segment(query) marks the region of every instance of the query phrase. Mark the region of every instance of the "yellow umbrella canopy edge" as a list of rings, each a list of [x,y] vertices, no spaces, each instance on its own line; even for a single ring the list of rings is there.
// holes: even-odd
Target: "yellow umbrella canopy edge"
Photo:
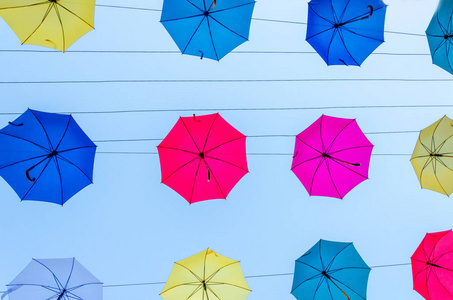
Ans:
[[[453,120],[445,116],[421,131],[418,140],[411,158],[411,162],[419,180],[422,188],[432,190],[444,194],[448,196],[453,193]]]
[[[223,256],[209,249],[203,251],[183,260],[176,262],[171,272],[167,282],[160,294],[164,300],[179,300],[183,299],[194,300],[211,300],[215,299],[224,300],[241,300],[246,298],[250,291],[243,274],[239,262]]]
[[[64,52],[70,46],[82,36],[94,28],[94,20],[95,0],[0,0],[0,15],[15,33],[18,37],[22,44],[31,44],[60,50]]]

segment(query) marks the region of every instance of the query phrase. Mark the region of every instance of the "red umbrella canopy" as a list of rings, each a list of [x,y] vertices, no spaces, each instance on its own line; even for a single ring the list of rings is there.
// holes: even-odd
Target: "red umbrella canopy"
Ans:
[[[432,233],[427,233],[425,237],[411,258],[412,265],[413,283],[414,289],[427,300],[449,300],[453,299],[453,231],[447,231]]]
[[[235,185],[248,171],[246,155],[246,137],[227,122],[217,113],[203,116],[181,117],[166,137],[158,146],[158,150],[161,167],[162,182],[177,192],[190,203],[213,199],[225,199]]]
[[[362,132],[354,119],[349,119],[339,118],[322,115],[319,119],[298,135],[296,136],[296,140],[292,166],[292,170],[302,183],[310,195],[334,197],[342,199],[349,191],[363,181],[368,178],[368,171],[370,158],[373,146]]]

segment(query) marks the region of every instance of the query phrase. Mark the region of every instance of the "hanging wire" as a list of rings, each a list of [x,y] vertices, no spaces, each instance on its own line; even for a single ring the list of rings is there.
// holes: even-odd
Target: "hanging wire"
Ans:
[[[163,10],[159,9],[145,8],[139,7],[121,6],[96,4],[96,6],[109,8],[126,9],[134,10],[151,11],[160,12]],[[303,25],[307,25],[307,22],[290,21],[286,20],[267,19],[265,18],[253,18],[252,16],[252,20],[271,22],[283,23],[292,24]],[[385,31],[383,32],[394,34],[406,35],[415,36],[425,37],[427,35],[423,34],[411,33],[395,31]]]

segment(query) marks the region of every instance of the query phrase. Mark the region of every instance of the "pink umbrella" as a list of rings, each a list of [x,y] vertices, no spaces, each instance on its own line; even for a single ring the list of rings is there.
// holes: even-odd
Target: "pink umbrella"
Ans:
[[[332,117],[323,115],[305,130],[296,136],[296,140],[292,166],[292,170],[302,183],[310,195],[334,197],[342,199],[350,190],[363,181],[368,178],[368,174],[369,162],[373,146],[365,136],[358,126],[354,119],[347,119]]]
[[[170,132],[158,146],[158,150],[161,167],[162,182],[177,192],[190,203],[213,199],[225,199],[235,185],[248,171],[246,155],[246,137],[227,122],[218,114],[218,113],[209,115],[188,117],[180,117]]]
[[[444,232],[427,233],[425,237],[417,249],[411,257],[414,289],[427,300],[453,300],[453,232],[449,230]]]

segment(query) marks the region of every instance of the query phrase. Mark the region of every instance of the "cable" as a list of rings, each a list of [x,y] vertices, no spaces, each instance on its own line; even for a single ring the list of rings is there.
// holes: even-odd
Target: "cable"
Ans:
[[[96,6],[103,7],[111,8],[124,9],[138,10],[147,11],[153,11],[160,12],[163,10],[159,9],[144,8],[138,7],[120,6],[110,5],[106,5],[96,4]],[[253,18],[252,16],[252,20],[264,21],[269,22],[285,23],[289,24],[306,25],[307,25],[307,22],[290,21],[286,20],[267,19],[263,18]],[[427,35],[423,34],[409,33],[404,32],[392,31],[383,31],[387,33],[415,36],[425,37]]]
[[[158,152],[136,151],[100,151],[95,153],[100,154],[115,154],[134,155],[158,155]],[[257,153],[254,152],[250,153],[246,153],[246,155],[257,156],[293,156],[293,153],[273,153],[269,152],[269,153],[264,152],[260,153],[256,152]],[[373,153],[370,155],[377,156],[410,156],[413,154],[393,153]]]
[[[8,84],[99,84],[122,83],[255,83],[284,82],[288,83],[305,82],[453,82],[453,79],[424,79],[416,78],[412,79],[404,78],[303,78],[299,79],[119,79],[97,80],[59,80],[51,81],[53,80],[43,81],[0,81],[1,85]]]
[[[136,139],[111,139],[97,140],[93,140],[93,142],[98,143],[122,142],[134,142],[155,141],[161,141],[164,139],[162,138],[140,138]],[[248,135],[245,137],[250,138],[279,138],[277,137],[293,138],[297,135],[293,134],[280,134],[278,135]],[[381,132],[364,132],[365,135],[370,134],[370,135],[377,134],[397,134],[414,133],[418,133],[421,131],[385,131]]]
[[[64,53],[88,53],[99,54],[97,53],[106,54],[181,54],[181,51],[175,50],[68,50]],[[232,51],[229,53],[236,54],[318,54],[314,51],[267,51],[263,50],[251,51],[242,51],[238,50],[236,51]],[[61,51],[53,50],[45,50],[23,49],[0,49],[0,53],[13,53],[17,52],[22,53],[61,53]],[[396,56],[429,56],[432,54],[426,53],[401,53],[379,52],[374,52],[370,54],[373,55]]]

